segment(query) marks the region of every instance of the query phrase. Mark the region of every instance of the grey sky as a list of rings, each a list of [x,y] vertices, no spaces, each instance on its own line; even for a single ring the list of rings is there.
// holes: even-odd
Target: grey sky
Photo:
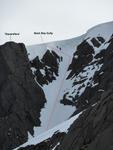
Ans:
[[[0,0],[0,45],[9,39],[4,34],[4,32],[20,32],[21,35],[18,37],[14,37],[13,39],[18,42],[25,42],[25,44],[33,44],[40,43],[41,41],[40,37],[32,34],[35,31],[39,32],[43,31],[44,32],[49,31],[54,32],[54,36],[43,36],[44,42],[50,41],[57,40],[65,39],[78,36],[86,32],[87,30],[95,25],[113,20],[113,0]]]

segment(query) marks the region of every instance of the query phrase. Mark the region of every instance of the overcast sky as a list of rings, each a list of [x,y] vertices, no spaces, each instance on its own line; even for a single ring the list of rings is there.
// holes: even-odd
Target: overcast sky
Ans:
[[[33,44],[42,43],[41,39],[39,35],[33,35],[33,31],[40,32],[52,32],[55,34],[53,35],[43,36],[43,42],[58,40],[70,38],[78,36],[84,33],[90,28],[98,24],[110,21],[113,21],[113,0],[0,0],[0,44],[5,43],[3,42],[8,41],[8,37],[4,35],[4,32],[20,32],[20,36],[18,37],[13,37],[12,39],[18,42],[23,42],[28,45]]]

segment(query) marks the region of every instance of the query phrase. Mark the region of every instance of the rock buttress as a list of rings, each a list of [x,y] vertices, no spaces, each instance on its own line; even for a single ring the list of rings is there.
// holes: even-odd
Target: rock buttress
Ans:
[[[3,150],[9,150],[27,141],[29,131],[32,135],[33,133],[33,127],[35,126],[39,126],[40,124],[40,119],[39,121],[41,107],[42,108],[43,107],[46,100],[45,101],[45,96],[42,89],[37,85],[30,69],[30,65],[27,54],[24,44],[19,44],[12,42],[10,42],[0,46],[0,149]]]

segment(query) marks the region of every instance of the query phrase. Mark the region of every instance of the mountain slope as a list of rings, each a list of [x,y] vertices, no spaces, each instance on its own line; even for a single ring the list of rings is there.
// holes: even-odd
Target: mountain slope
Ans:
[[[68,133],[62,133],[58,132],[56,133],[46,141],[42,141],[34,146],[28,147],[22,149],[31,149],[29,150],[39,149],[43,146],[43,150],[53,149],[60,150],[88,150],[92,149],[103,150],[108,147],[108,150],[113,149],[112,143],[112,139],[113,139],[111,134],[113,121],[111,115],[112,117],[112,112],[111,108],[113,107],[112,100],[112,84],[113,76],[112,72],[113,50],[113,22],[103,24],[95,27],[91,29],[77,41],[79,43],[75,43],[75,49],[68,52],[68,49],[59,52],[65,54],[69,56],[72,51],[71,56],[72,56],[65,70],[65,76],[62,81],[63,81],[60,89],[58,95],[58,101],[52,106],[54,111],[52,111],[51,121],[54,125],[68,119],[70,116],[78,114],[80,112],[84,111],[82,115],[74,122],[70,129]],[[66,115],[66,106],[68,111],[70,107],[71,111]],[[56,88],[54,80],[51,85],[55,88]],[[61,60],[67,60],[64,55]],[[46,109],[48,114],[48,108],[46,107],[42,110]],[[31,140],[30,138],[27,144],[28,146]],[[62,61],[63,66],[65,66],[65,62]],[[49,95],[49,91],[47,90],[48,95],[51,97],[51,94]],[[46,86],[48,88],[51,84],[51,83]],[[52,50],[56,50],[55,46]],[[58,118],[58,122],[54,121]],[[58,76],[60,79],[60,72]],[[34,140],[37,139],[35,135]],[[59,47],[63,48],[56,43]],[[61,115],[61,121],[59,118]],[[55,81],[57,82],[57,77]],[[63,109],[58,109],[61,107]],[[55,45],[55,42],[52,44]],[[48,96],[47,102],[49,98]],[[49,126],[52,127],[52,125]]]
[[[44,122],[44,131],[51,128],[60,123],[63,121],[67,120],[73,113],[77,113],[84,109],[86,107],[95,102],[96,101],[90,100],[92,95],[92,93],[98,91],[96,84],[96,72],[101,73],[102,71],[100,70],[103,64],[102,60],[103,58],[99,56],[100,52],[102,53],[104,48],[105,50],[108,45],[109,45],[108,41],[112,34],[113,28],[112,29],[113,24],[112,22],[104,24],[100,25],[99,25],[91,29],[84,35],[80,37],[68,40],[49,43],[47,43],[39,45],[29,46],[27,50],[29,54],[29,59],[32,60],[38,55],[39,59],[42,60],[47,51],[52,51],[60,57],[63,59],[59,62],[58,61],[57,70],[57,76],[52,77],[53,79],[44,85],[43,84],[43,89],[45,93],[47,101],[47,105],[45,105],[45,109],[42,110],[42,117],[44,113],[45,114],[43,118],[44,118],[42,122]],[[45,118],[48,118],[46,125],[45,123]],[[49,65],[50,69],[49,68],[48,71],[52,70],[52,69]],[[44,73],[44,69],[40,70]],[[55,58],[55,56],[53,60],[57,59]],[[42,79],[41,77],[41,81],[43,81]]]

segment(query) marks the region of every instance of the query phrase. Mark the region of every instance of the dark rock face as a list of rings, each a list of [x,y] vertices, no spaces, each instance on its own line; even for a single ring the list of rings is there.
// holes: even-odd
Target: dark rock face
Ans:
[[[95,38],[92,38],[91,40],[92,44],[96,47],[100,47],[101,43]]]
[[[30,69],[30,64],[28,59],[26,50],[24,44],[18,44],[11,42],[10,43],[6,43],[5,45],[0,46],[0,149],[3,150],[9,150],[27,141],[27,136],[28,130],[32,135],[33,133],[33,127],[35,126],[39,126],[40,124],[40,119],[39,121],[41,107],[42,108],[43,107],[46,100],[45,101],[45,96],[42,89],[36,84],[34,78]]]
[[[94,49],[93,48],[86,40],[84,41],[79,45],[78,44],[77,50],[74,54],[74,56],[71,64],[70,65],[68,70],[71,70],[71,72],[68,77],[67,79],[71,78],[71,77],[76,75],[83,70],[83,69],[87,64],[88,66],[88,63],[92,61],[94,52]]]
[[[54,51],[50,52],[48,49],[40,61],[38,56],[34,59],[31,61],[31,67],[35,69],[34,73],[36,77],[36,81],[42,86],[45,84],[48,84],[54,80],[56,80],[56,76],[58,76],[59,67],[59,63],[62,61],[62,57],[58,56]]]
[[[92,38],[91,41],[94,46],[95,47],[99,48],[101,45],[101,44],[105,42],[105,39],[104,38],[99,36],[100,37]]]
[[[109,85],[109,90],[105,91],[101,96],[100,101],[93,107],[89,107],[73,124],[69,130],[68,134],[65,136],[63,141],[59,147],[58,150],[112,150],[113,148],[113,116],[113,82],[110,87]]]
[[[102,37],[98,36],[97,38],[99,42],[104,43],[105,41],[106,40]]]

